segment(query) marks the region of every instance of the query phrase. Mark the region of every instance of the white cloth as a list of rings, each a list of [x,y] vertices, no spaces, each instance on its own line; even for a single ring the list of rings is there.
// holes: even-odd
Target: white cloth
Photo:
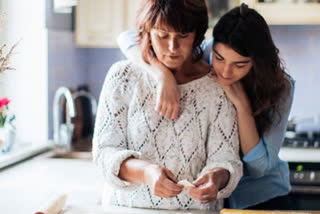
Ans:
[[[175,120],[167,120],[162,117],[154,110],[156,97],[156,82],[148,76],[144,70],[128,61],[120,61],[112,66],[107,75],[100,97],[93,141],[93,160],[100,168],[110,188],[105,190],[109,198],[104,197],[103,203],[121,206],[146,208],[169,209],[203,209],[218,210],[222,208],[222,198],[228,197],[235,188],[242,174],[242,164],[239,157],[239,141],[235,109],[218,84],[207,76],[195,80],[185,84],[179,85],[181,96],[179,118]],[[230,173],[230,178],[226,187],[219,191],[217,201],[203,205],[191,199],[185,191],[170,199],[161,198],[153,195],[147,185],[132,184],[122,180],[118,176],[121,163],[130,156],[163,166],[171,170],[178,180],[186,179],[193,182],[200,175],[208,171],[219,167],[227,169]]]

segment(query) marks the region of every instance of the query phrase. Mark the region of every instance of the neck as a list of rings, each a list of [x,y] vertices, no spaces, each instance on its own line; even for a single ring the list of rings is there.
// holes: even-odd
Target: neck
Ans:
[[[182,84],[187,83],[193,80],[200,78],[205,75],[209,72],[209,65],[205,62],[202,60],[200,60],[194,63],[192,63],[191,58],[190,56],[190,59],[186,60],[179,68],[173,69],[171,70],[173,73],[178,84]]]

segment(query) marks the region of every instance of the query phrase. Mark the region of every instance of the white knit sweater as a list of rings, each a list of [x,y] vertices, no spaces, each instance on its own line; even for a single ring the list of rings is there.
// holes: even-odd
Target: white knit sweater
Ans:
[[[235,188],[242,174],[242,164],[239,158],[239,142],[235,108],[228,100],[219,85],[207,76],[198,79],[178,86],[181,93],[179,119],[175,120],[166,120],[155,111],[156,89],[156,83],[139,67],[127,61],[122,61],[113,65],[108,72],[100,97],[93,142],[93,159],[101,170],[109,187],[104,191],[108,197],[103,197],[103,203],[121,206],[146,208],[169,209],[202,209],[219,210],[222,206],[222,198],[228,197]],[[217,201],[203,205],[191,199],[185,191],[170,199],[161,198],[153,195],[147,185],[137,185],[121,180],[118,176],[121,163],[129,157],[133,157],[151,162],[169,168],[179,180],[187,179],[192,182],[202,174],[212,169],[219,167],[227,169],[230,173],[230,178],[226,187],[219,191]]]

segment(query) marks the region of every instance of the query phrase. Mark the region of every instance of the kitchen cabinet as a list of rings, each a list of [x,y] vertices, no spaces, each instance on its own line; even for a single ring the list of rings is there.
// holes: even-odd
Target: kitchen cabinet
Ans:
[[[269,25],[299,25],[306,24],[304,25],[315,24],[320,24],[320,2],[310,2],[299,0],[274,1],[269,1],[261,2],[257,0],[240,0],[240,3],[245,3],[249,5],[249,7],[253,8],[259,12],[265,19]]]
[[[79,0],[76,7],[75,18],[75,41],[76,45],[86,47],[117,47],[116,40],[117,37],[121,32],[134,27],[136,10],[139,4],[139,0]]]

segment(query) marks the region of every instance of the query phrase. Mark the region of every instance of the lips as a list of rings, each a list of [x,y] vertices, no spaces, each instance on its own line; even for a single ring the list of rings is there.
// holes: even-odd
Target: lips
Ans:
[[[179,55],[170,55],[169,58],[174,60],[179,58]]]

